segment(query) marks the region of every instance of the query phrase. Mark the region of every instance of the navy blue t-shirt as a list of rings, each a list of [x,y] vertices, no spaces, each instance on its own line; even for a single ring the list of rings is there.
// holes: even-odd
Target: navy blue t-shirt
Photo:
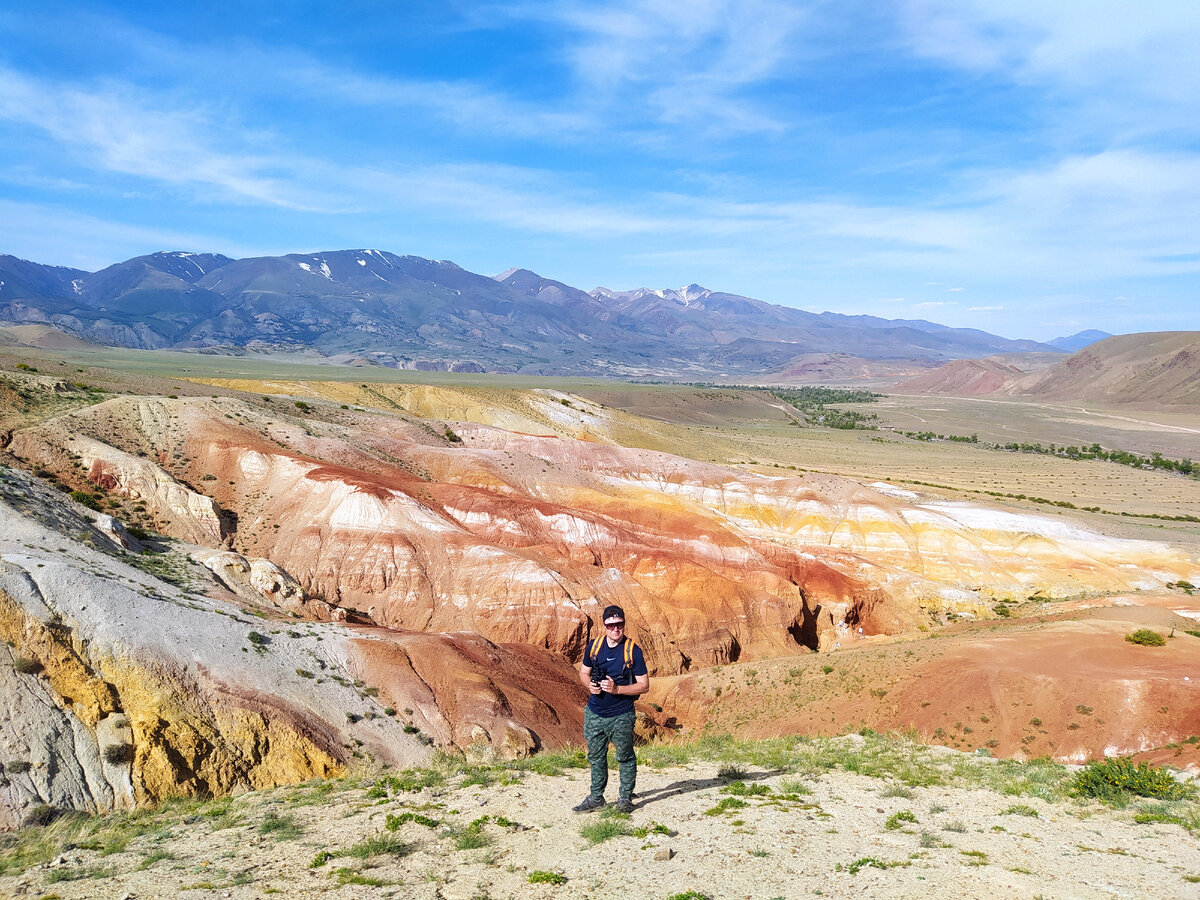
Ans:
[[[610,647],[606,638],[601,643],[601,647],[594,659],[590,656],[592,645],[590,641],[585,650],[584,665],[592,670],[593,676],[598,672],[602,675],[612,677],[617,685],[632,685],[636,677],[648,674],[641,648],[634,643],[631,666],[626,670],[624,642],[630,639],[624,635],[616,647]],[[620,715],[633,709],[635,697],[630,695],[618,695],[603,693],[590,695],[587,706],[594,714],[604,717],[610,717]]]

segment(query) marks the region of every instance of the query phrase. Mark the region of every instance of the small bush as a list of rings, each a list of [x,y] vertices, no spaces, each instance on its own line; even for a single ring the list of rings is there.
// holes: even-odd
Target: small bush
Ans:
[[[73,490],[68,493],[72,500],[93,510],[97,511],[101,511],[100,500],[100,495],[82,491]]]
[[[27,657],[19,656],[14,659],[13,666],[16,671],[23,674],[38,674],[43,670],[43,666],[38,660]]]
[[[1125,640],[1130,643],[1146,646],[1164,646],[1166,642],[1165,638],[1162,634],[1150,629],[1140,629],[1125,636]]]
[[[25,826],[43,826],[48,825],[63,815],[63,811],[55,807],[45,804],[36,804],[27,811],[21,823]]]
[[[115,765],[120,765],[127,764],[133,761],[134,757],[134,748],[132,744],[126,743],[108,745],[103,752],[104,759],[108,762]]]
[[[4,768],[8,773],[15,774],[23,774],[29,772],[32,767],[31,763],[27,761],[18,759],[9,761]]]
[[[534,884],[542,883],[556,885],[563,885],[567,880],[565,876],[559,873],[541,870],[536,870],[529,873],[528,878],[529,883]]]
[[[1092,797],[1113,805],[1124,805],[1132,795],[1164,800],[1176,800],[1185,799],[1195,794],[1195,787],[1179,783],[1165,770],[1142,761],[1136,763],[1128,758],[1113,757],[1099,762],[1090,762],[1075,774],[1071,789],[1077,796]]]

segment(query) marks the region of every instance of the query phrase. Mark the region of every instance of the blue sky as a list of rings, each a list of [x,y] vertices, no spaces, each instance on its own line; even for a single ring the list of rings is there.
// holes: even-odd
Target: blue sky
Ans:
[[[580,287],[676,287],[691,282],[805,309],[923,319],[1041,340],[1095,326],[1113,333],[1200,328],[1200,3],[1160,0],[915,0],[776,3],[759,0],[348,3],[253,2],[194,4],[0,4],[0,252],[89,270],[157,249],[213,250],[235,256],[365,247],[446,259],[488,275],[518,265]]]

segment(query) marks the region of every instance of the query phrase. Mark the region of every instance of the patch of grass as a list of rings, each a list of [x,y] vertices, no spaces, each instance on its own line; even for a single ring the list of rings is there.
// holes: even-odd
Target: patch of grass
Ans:
[[[347,867],[342,867],[335,870],[333,874],[337,879],[338,885],[342,886],[350,884],[377,887],[382,887],[393,883],[385,880],[364,875],[357,871]]]
[[[567,878],[560,873],[543,870],[534,870],[528,874],[528,882],[532,884],[542,884],[561,885],[567,883]]]
[[[270,837],[277,841],[295,840],[303,835],[304,829],[291,814],[278,815],[274,812],[269,812],[264,818],[258,829],[259,834]]]
[[[174,859],[174,855],[168,851],[161,849],[157,849],[146,855],[141,861],[136,868],[139,871],[144,871],[160,861]]]
[[[633,827],[630,833],[639,838],[644,838],[652,834],[671,835],[675,833],[667,826],[655,821],[651,821],[645,825]]]
[[[473,785],[478,786],[487,787],[494,783],[494,777],[490,771],[482,767],[473,767],[466,772],[462,783],[464,787]]]
[[[712,816],[720,815],[734,810],[747,807],[749,804],[743,799],[736,797],[725,797],[720,800],[717,805],[705,811],[705,815]]]
[[[368,837],[340,851],[335,855],[363,859],[385,855],[399,857],[405,856],[413,852],[414,846],[393,835],[379,833]]]
[[[385,821],[385,828],[390,831],[398,830],[402,825],[408,822],[414,822],[429,828],[436,828],[439,824],[437,820],[416,812],[407,811],[398,815],[392,814],[387,815]]]
[[[912,864],[908,861],[887,861],[872,857],[862,857],[850,863],[844,867],[851,875],[855,875],[864,868],[871,867],[885,870],[891,868],[906,867]],[[840,871],[841,864],[838,864],[838,870]]]
[[[461,851],[485,848],[491,844],[492,840],[491,836],[482,831],[466,830],[454,836],[454,841],[455,849]]]
[[[747,849],[747,853],[752,856],[762,858],[766,857],[770,855],[769,851],[760,848]]]
[[[738,796],[764,796],[772,793],[771,789],[768,785],[757,783],[749,785],[742,781],[735,781],[720,789],[722,793]]]
[[[664,899],[666,900],[712,900],[711,896],[694,890],[689,890],[684,892],[674,894]]]
[[[977,850],[959,850],[960,854],[965,857],[964,862],[971,866],[984,866],[989,864],[989,858],[987,853]]]
[[[95,866],[71,867],[64,866],[51,870],[46,877],[47,883],[55,883],[87,879],[99,880],[111,877],[115,874],[115,870],[108,867]]]
[[[1008,807],[1000,812],[1001,815],[1018,815],[1038,818],[1039,814],[1036,809],[1026,804],[1016,804]]]
[[[596,845],[604,842],[612,838],[630,834],[630,828],[627,821],[618,818],[599,819],[585,824],[580,829],[580,835],[591,845]]]
[[[944,830],[957,833],[965,833],[967,829],[964,823],[960,820],[954,820],[943,826]]]
[[[402,792],[416,792],[426,788],[442,786],[447,778],[440,772],[428,767],[428,769],[407,769],[395,775],[384,776],[376,781],[374,786],[393,793]]]
[[[897,830],[901,828],[904,823],[916,824],[918,821],[914,814],[908,810],[901,810],[888,818],[885,823],[885,829],[890,830]]]

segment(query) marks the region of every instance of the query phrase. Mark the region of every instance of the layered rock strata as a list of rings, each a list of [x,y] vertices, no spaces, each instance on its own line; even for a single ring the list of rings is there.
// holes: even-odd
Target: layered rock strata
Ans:
[[[659,453],[548,436],[350,411],[333,421],[284,415],[230,399],[161,400],[119,398],[13,435],[12,452],[43,465],[74,443],[75,473],[123,498],[143,501],[166,531],[268,560],[294,578],[306,593],[389,628],[417,632],[471,631],[497,643],[530,644],[576,661],[604,604],[621,603],[656,672],[672,673],[703,665],[831,647],[849,630],[892,634],[912,629],[944,613],[986,616],[996,601],[1151,587],[1197,574],[1195,562],[1163,545],[1111,539],[1059,519],[931,499],[884,484],[867,486],[834,476],[771,477]],[[203,490],[211,507],[189,498]]]

